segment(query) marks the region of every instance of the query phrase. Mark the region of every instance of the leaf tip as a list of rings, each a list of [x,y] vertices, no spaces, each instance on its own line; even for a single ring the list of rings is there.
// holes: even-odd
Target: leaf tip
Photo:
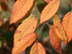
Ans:
[[[39,25],[43,23],[44,22],[40,21]]]

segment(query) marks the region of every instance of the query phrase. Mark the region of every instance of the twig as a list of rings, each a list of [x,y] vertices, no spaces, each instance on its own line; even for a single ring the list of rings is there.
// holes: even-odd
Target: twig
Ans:
[[[38,33],[36,42],[38,42],[39,35],[45,25],[45,22]]]
[[[44,22],[48,25],[49,29],[51,25],[47,22]]]
[[[71,12],[72,10],[72,0],[69,0],[69,2],[71,6]]]
[[[49,48],[45,47],[45,50],[49,52],[50,54],[54,52]]]
[[[40,33],[45,25],[45,22],[38,33],[38,37]]]
[[[11,48],[9,46],[5,46],[6,49],[11,52]]]
[[[45,22],[38,33],[36,42],[38,42],[39,35],[45,25]]]

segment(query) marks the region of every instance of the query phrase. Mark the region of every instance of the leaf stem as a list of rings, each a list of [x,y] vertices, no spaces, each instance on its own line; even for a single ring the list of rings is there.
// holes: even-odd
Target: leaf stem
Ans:
[[[44,27],[46,23],[44,23],[41,28],[39,32],[38,33],[36,42],[38,42],[39,35],[42,30]]]
[[[71,12],[72,10],[72,0],[69,0],[69,2],[71,6]]]
[[[44,22],[48,25],[49,29],[51,25],[47,22]]]
[[[11,52],[11,48],[9,46],[5,46],[6,49]]]
[[[39,32],[38,35],[38,37],[40,33],[45,25],[45,23],[44,23]]]

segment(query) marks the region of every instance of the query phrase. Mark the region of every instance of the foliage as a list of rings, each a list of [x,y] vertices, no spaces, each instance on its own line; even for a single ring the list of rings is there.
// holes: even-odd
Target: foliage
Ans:
[[[1,27],[2,25],[2,35],[4,35],[7,31],[8,30],[14,32],[13,43],[12,54],[17,54],[21,53],[21,52],[26,50],[29,46],[31,47],[30,52],[30,54],[47,54],[46,51],[45,47],[42,46],[44,45],[39,42],[42,36],[42,35],[39,34],[41,33],[45,33],[43,34],[47,33],[45,34],[50,36],[45,39],[50,39],[50,42],[52,46],[54,49],[55,50],[59,53],[62,54],[61,48],[62,42],[63,42],[65,46],[72,40],[71,34],[72,32],[72,23],[71,25],[72,21],[71,19],[72,15],[72,11],[69,11],[64,17],[61,23],[61,18],[59,17],[58,12],[60,8],[59,8],[61,3],[60,2],[62,1],[58,0],[41,0],[41,2],[39,3],[40,0],[17,0],[13,2],[15,2],[12,8],[12,11],[9,7],[5,2],[5,0],[1,0],[0,3],[0,15],[2,10],[2,9],[6,11],[7,12],[9,12],[11,10],[10,22],[9,23],[9,19],[8,18],[5,24],[3,24],[3,18],[1,18],[0,25]],[[48,33],[44,32],[46,33],[42,32],[43,28],[47,25],[49,27],[46,27],[46,31],[48,31]],[[5,39],[3,37],[4,46],[7,46]],[[51,25],[49,21],[52,20],[53,20],[53,25]],[[72,5],[71,0],[69,0],[70,2],[71,7],[72,9]],[[7,29],[4,28],[8,26],[6,25],[9,25],[9,28]],[[18,26],[17,29],[15,30],[16,27],[13,26],[17,25]],[[8,4],[9,0],[6,0],[6,1]],[[47,30],[48,28],[49,30],[49,31]],[[44,6],[41,6],[42,5]]]

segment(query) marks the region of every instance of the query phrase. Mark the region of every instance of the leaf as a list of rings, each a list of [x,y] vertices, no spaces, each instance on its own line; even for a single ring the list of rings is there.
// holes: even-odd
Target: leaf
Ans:
[[[27,35],[22,37],[20,40],[19,39],[17,43],[16,41],[16,45],[14,45],[12,52],[12,54],[18,54],[23,51],[28,47],[36,40],[37,34],[35,33],[31,33]]]
[[[32,11],[28,12],[28,14],[26,14],[26,16],[16,22],[17,23],[19,24],[23,22],[21,21],[23,21],[27,18],[31,18],[33,15],[34,14],[30,13]]]
[[[2,26],[3,22],[3,18],[1,18],[0,21],[0,28]]]
[[[0,49],[2,46],[2,41],[0,39]]]
[[[55,13],[56,13],[58,9],[60,4],[60,0],[54,0],[50,2],[43,10],[40,17],[40,24],[48,20],[52,17],[53,17]]]
[[[37,25],[38,19],[34,18],[28,18],[21,23],[23,24],[20,24],[20,25],[15,32],[14,37],[14,44],[22,37],[26,35],[35,31]]]
[[[25,16],[32,6],[34,1],[35,0],[17,0],[14,5],[12,9],[10,21],[10,24],[17,22],[18,20]]]
[[[53,26],[51,26],[49,31],[49,35],[51,44],[56,51],[62,54],[61,49],[61,40],[58,36],[55,30],[55,27]]]
[[[0,5],[0,14],[1,12],[1,3]]]
[[[61,21],[57,14],[54,16],[54,23],[53,21],[55,28],[55,30],[58,36],[62,41],[63,39],[65,46],[67,43],[67,38],[65,33],[61,24]]]
[[[45,50],[41,43],[39,43],[35,42],[31,49],[30,54],[46,54]]]
[[[2,3],[6,0],[0,0],[1,4]]]
[[[72,12],[68,12],[64,17],[62,21],[62,25],[67,36],[68,40],[68,42],[70,42],[72,38]]]
[[[53,0],[44,0],[45,2],[49,3]]]

